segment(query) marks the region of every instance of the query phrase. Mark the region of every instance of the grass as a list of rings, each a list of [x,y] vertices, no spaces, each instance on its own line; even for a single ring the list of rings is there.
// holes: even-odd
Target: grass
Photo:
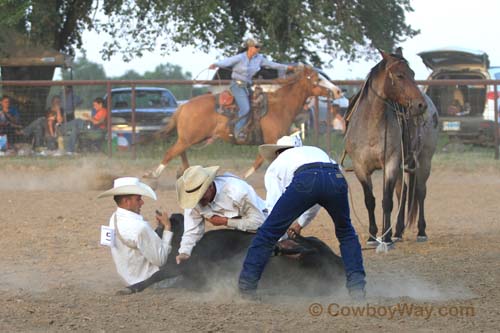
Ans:
[[[112,159],[108,159],[105,154],[83,154],[76,157],[0,157],[0,168],[22,168],[28,171],[33,168],[50,170],[62,166],[78,168],[83,164],[82,160],[89,162],[102,170],[111,168],[134,167],[148,169],[158,164],[166,151],[173,143],[173,137],[168,141],[137,147],[137,159],[132,159],[130,152],[115,152]],[[433,159],[433,168],[448,168],[458,171],[470,172],[475,170],[500,171],[500,161],[494,159],[494,149],[467,145],[451,145],[446,136],[441,135],[438,143],[438,147]],[[213,144],[205,146],[199,145],[191,148],[188,152],[188,157],[191,164],[212,165],[220,165],[228,169],[242,170],[247,168],[251,165],[257,154],[257,146],[240,146],[218,141]],[[343,151],[343,139],[341,135],[332,134],[330,151],[332,158],[339,162]],[[318,146],[325,150],[327,145],[326,135],[321,135],[318,141]],[[171,163],[170,168],[177,168],[181,163],[180,158],[175,158]],[[304,141],[304,145],[314,145],[314,139],[310,137]]]

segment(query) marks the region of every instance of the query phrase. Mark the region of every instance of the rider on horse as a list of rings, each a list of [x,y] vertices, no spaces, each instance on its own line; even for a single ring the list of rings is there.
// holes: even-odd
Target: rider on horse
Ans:
[[[250,102],[249,98],[251,94],[252,78],[262,67],[268,67],[279,70],[292,70],[294,66],[284,65],[268,60],[262,55],[259,52],[261,45],[256,39],[249,38],[244,43],[244,51],[236,55],[216,62],[208,67],[213,70],[217,67],[232,67],[232,80],[230,89],[239,107],[238,120],[235,125],[235,137],[237,141],[244,141],[246,138],[244,131],[242,131],[249,117],[248,116],[250,109]]]

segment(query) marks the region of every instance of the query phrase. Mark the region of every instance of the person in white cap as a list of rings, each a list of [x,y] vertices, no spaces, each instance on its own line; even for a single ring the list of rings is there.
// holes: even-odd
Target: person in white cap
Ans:
[[[186,169],[183,175],[177,181],[176,187],[179,205],[184,209],[184,232],[176,259],[178,263],[188,259],[194,247],[204,234],[206,221],[216,226],[224,226],[245,231],[256,231],[265,220],[266,214],[265,202],[261,199],[250,185],[238,177],[228,173],[216,177],[219,166],[204,167],[197,165]]]
[[[257,288],[258,282],[277,241],[287,230],[290,237],[300,233],[302,226],[298,223],[289,228],[293,221],[306,211],[318,204],[326,209],[335,226],[335,232],[340,244],[340,250],[346,273],[346,285],[351,295],[356,299],[364,298],[365,292],[365,274],[362,257],[361,248],[358,237],[351,223],[348,199],[348,187],[344,177],[337,163],[331,160],[327,154],[319,148],[311,146],[302,146],[299,136],[286,136],[279,139],[276,144],[266,144],[259,146],[259,153],[266,159],[272,162],[266,171],[265,178],[265,184],[267,192],[267,200],[273,207],[264,223],[258,230],[248,250],[239,279],[239,289],[243,296],[253,296]]]
[[[140,213],[142,207],[144,203],[143,197],[148,197],[156,201],[157,196],[151,188],[134,177],[124,177],[115,179],[113,188],[98,195],[99,198],[112,196],[117,205],[117,209],[110,218],[109,225],[115,231],[115,244],[111,248],[112,256],[118,273],[128,286],[145,280],[156,272],[165,264],[170,253],[172,236],[171,227],[167,212],[157,212],[156,219],[159,225],[156,231],[143,218]]]

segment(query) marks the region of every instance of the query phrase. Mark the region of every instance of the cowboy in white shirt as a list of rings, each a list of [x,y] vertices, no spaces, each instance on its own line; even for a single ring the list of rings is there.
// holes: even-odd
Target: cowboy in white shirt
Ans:
[[[293,237],[295,233],[299,233],[304,223],[289,227],[294,220],[318,204],[324,207],[332,219],[336,235],[340,244],[340,250],[346,273],[346,286],[353,297],[363,299],[365,294],[365,275],[360,244],[356,233],[351,223],[348,199],[348,185],[338,165],[320,148],[311,146],[303,146],[298,137],[285,136],[279,139],[276,144],[267,144],[259,146],[259,153],[267,160],[272,161],[265,174],[268,206],[272,208],[266,220],[258,230],[248,250],[239,279],[240,292],[245,295],[253,295],[276,242],[288,228],[288,235]],[[308,224],[314,215],[303,218]]]
[[[181,178],[177,182],[177,192],[179,205],[184,209],[184,231],[178,255],[176,259],[178,263],[189,258],[195,245],[202,237],[205,231],[205,220],[216,226],[226,225],[231,228],[246,231],[256,231],[266,218],[265,209],[265,203],[248,183],[237,177],[227,173],[220,176],[216,176],[219,166],[203,168],[202,166],[192,166],[186,170]]]
[[[269,213],[271,212],[276,203],[292,180],[295,170],[305,162],[299,157],[298,159],[281,160],[271,163],[265,173],[266,201],[266,207]],[[317,204],[307,210],[289,227],[296,232],[300,234],[300,230],[308,225],[317,215],[321,207]],[[296,147],[302,146],[302,142],[298,134],[281,138],[276,145],[272,144],[272,148],[285,149],[291,146]],[[264,158],[268,160],[273,160],[275,157],[270,157],[265,149],[259,151]],[[311,158],[314,159],[314,152],[307,152],[312,155],[307,156],[307,159]],[[324,160],[324,156],[320,156],[318,160]],[[332,161],[328,158],[327,158],[326,162]],[[262,147],[267,147],[265,143]],[[283,238],[287,238],[285,234]]]
[[[144,203],[143,196],[156,200],[156,194],[151,188],[134,177],[124,177],[115,179],[113,188],[100,194],[98,198],[113,196],[118,207],[111,217],[108,226],[114,230],[115,236],[115,242],[111,249],[112,257],[119,275],[128,286],[145,280],[159,270],[167,261],[168,256],[171,251],[171,241],[172,237],[171,226],[167,212],[161,213],[157,212],[156,219],[159,224],[156,232],[140,214],[140,209]]]

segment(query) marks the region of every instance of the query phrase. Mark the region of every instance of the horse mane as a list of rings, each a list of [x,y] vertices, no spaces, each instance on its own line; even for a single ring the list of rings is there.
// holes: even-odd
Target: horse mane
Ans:
[[[384,69],[387,63],[386,59],[384,58],[372,68],[368,74],[362,87],[353,97],[351,97],[346,115],[350,114],[352,109],[359,99],[366,97],[367,94],[374,77],[381,71]],[[408,61],[402,56],[398,54],[392,53],[391,52],[390,56],[395,58],[399,61],[401,61],[408,65]]]
[[[296,82],[300,79],[302,74],[306,68],[304,65],[303,67],[301,67],[300,71],[294,72],[293,74],[283,78],[278,78],[272,81],[274,83],[282,85],[288,85],[292,84]]]

